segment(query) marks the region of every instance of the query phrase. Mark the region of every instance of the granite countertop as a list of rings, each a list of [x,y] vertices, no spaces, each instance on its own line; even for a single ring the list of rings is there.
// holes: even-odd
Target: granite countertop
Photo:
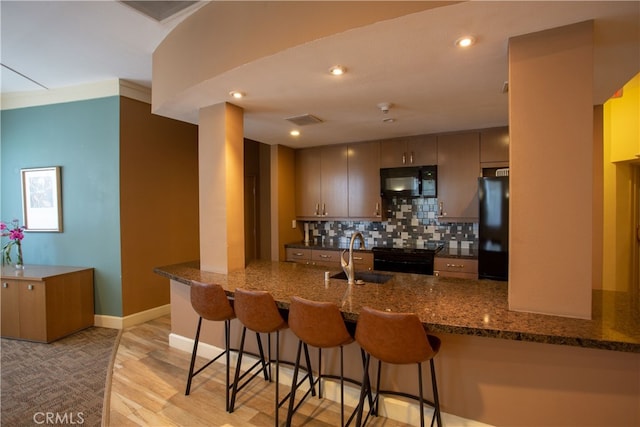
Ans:
[[[92,270],[92,267],[53,266],[45,265],[25,265],[24,268],[18,269],[12,266],[2,266],[1,271],[1,277],[4,279],[10,279],[30,281],[41,281],[51,277],[87,270]]]
[[[195,262],[159,267],[154,270],[157,274],[188,285],[194,282],[221,284],[231,297],[237,287],[270,291],[280,307],[287,310],[291,296],[297,295],[311,300],[336,302],[340,307],[346,320],[356,321],[362,306],[398,312],[415,312],[431,332],[467,335],[640,353],[640,329],[637,318],[632,315],[630,302],[627,293],[608,291],[593,291],[593,320],[587,320],[509,311],[507,299],[507,283],[487,280],[468,280],[399,273],[391,273],[394,277],[383,285],[368,283],[349,287],[344,280],[331,279],[325,284],[324,273],[328,268],[285,262],[254,261],[243,270],[226,274],[213,273],[200,270],[199,263]],[[330,270],[331,276],[340,271]]]

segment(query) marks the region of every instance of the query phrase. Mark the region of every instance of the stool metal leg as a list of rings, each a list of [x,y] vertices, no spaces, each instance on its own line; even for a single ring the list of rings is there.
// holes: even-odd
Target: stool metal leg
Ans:
[[[226,390],[225,397],[226,397],[225,408],[228,413],[229,411],[230,397],[229,393],[230,389],[230,332],[230,320],[225,320],[225,341],[226,363]]]
[[[436,418],[438,427],[442,427],[442,422],[441,418],[439,398],[438,394],[436,378],[434,361],[432,357],[430,360],[430,365],[432,384],[434,399],[434,417]],[[432,418],[431,426],[433,426],[433,420]]]
[[[421,427],[424,427],[424,402],[423,395],[422,374],[421,363],[417,363],[418,367],[419,392],[419,397],[420,419],[420,423]]]
[[[193,372],[195,364],[196,357],[201,327],[202,321],[202,317],[199,317],[194,343],[192,354],[188,376],[188,379],[186,388],[185,395],[189,395],[190,393],[191,384],[193,376]]]
[[[294,411],[295,396],[297,389],[297,383],[300,361],[301,352],[303,343],[299,340],[297,351],[296,359],[294,369],[292,382],[292,386],[289,397],[289,407],[287,415],[286,425],[287,427],[291,426],[291,422]]]
[[[358,406],[358,411],[356,421],[356,427],[362,427],[362,418],[364,407],[365,394],[370,391],[370,382],[368,370],[370,362],[370,355],[366,354],[363,371],[364,370],[360,396]]]

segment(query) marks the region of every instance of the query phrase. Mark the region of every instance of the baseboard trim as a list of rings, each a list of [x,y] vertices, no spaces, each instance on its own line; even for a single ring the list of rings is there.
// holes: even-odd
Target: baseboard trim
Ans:
[[[419,404],[411,399],[406,399],[399,397],[381,395],[379,401],[379,414],[392,420],[411,425],[420,425]],[[490,425],[442,412],[441,415],[444,425],[463,427],[491,427]],[[323,397],[335,402],[340,402],[340,385],[339,381],[328,379],[323,382]],[[170,347],[192,353],[194,339],[170,333],[169,338]],[[344,389],[344,402],[347,407],[357,407],[361,388],[345,382]],[[198,346],[198,356],[208,359],[212,359],[224,349],[202,342]],[[279,383],[289,387],[292,381],[293,368],[288,365],[280,365],[280,379]],[[242,370],[247,370],[257,359],[251,356],[243,356]],[[433,413],[433,408],[425,405],[424,412],[425,422],[429,424]],[[237,359],[237,353],[232,353],[230,357],[230,366],[235,366]],[[308,388],[306,381],[300,388],[302,396]],[[220,360],[215,363],[225,363]]]
[[[94,326],[116,329],[122,329],[136,325],[170,314],[170,303],[162,306],[157,307],[122,317],[105,315],[94,315]]]

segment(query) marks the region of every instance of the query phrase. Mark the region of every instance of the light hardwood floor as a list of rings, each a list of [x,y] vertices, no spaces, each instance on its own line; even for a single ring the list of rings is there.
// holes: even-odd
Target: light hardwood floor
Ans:
[[[169,347],[170,317],[166,316],[149,322],[126,329],[122,335],[113,369],[109,410],[105,415],[106,424],[112,426],[208,426],[213,427],[274,426],[274,385],[257,378],[238,394],[235,411],[231,414],[225,412],[224,383],[225,369],[223,363],[215,363],[194,379],[190,396],[185,396],[184,392],[190,359],[189,353]],[[293,420],[293,426],[332,427],[340,425],[340,405],[328,399],[309,397],[295,414]],[[375,417],[367,425],[375,426],[405,426],[409,425],[382,417]],[[280,425],[284,425],[287,410],[283,406],[279,412]],[[280,385],[281,396],[286,394],[290,388]],[[351,408],[344,408],[348,414]],[[207,361],[200,359],[201,364]]]

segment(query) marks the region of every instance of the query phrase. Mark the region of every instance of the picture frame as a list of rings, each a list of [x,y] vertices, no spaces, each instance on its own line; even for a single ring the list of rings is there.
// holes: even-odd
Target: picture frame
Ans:
[[[23,206],[23,216],[25,231],[42,232],[62,232],[62,219],[61,188],[60,184],[61,178],[61,166],[21,169],[22,198]]]

